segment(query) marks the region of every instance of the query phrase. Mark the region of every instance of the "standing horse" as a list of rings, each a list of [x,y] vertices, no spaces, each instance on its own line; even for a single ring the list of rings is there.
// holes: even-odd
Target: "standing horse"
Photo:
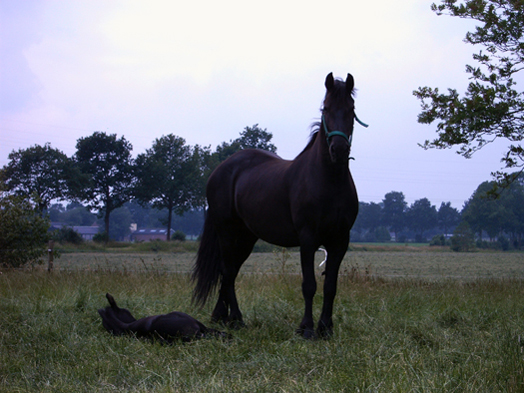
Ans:
[[[348,247],[350,230],[358,214],[358,202],[356,190],[348,165],[355,116],[353,95],[354,79],[349,73],[345,82],[334,78],[331,72],[325,79],[326,93],[322,109],[322,118],[305,149],[292,161],[284,160],[272,153],[263,150],[247,149],[238,152],[219,165],[209,178],[206,192],[209,208],[192,278],[197,283],[194,292],[194,300],[203,305],[220,280],[219,298],[212,314],[212,320],[243,326],[243,321],[236,297],[234,283],[240,268],[250,254],[258,238],[283,247],[300,246],[301,267],[303,276],[302,289],[305,305],[305,312],[297,332],[306,338],[324,337],[331,336],[333,327],[332,316],[334,299],[336,294],[339,267]],[[327,251],[323,307],[316,333],[312,314],[313,298],[317,288],[314,265],[314,253],[322,244]]]

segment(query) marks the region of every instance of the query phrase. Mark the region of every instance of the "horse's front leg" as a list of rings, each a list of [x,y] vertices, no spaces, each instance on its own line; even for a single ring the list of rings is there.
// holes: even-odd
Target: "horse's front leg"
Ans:
[[[314,322],[312,313],[313,311],[313,300],[317,287],[314,268],[314,259],[315,249],[303,245],[300,252],[301,258],[301,265],[303,277],[302,290],[305,303],[305,309],[302,321],[296,333],[307,339],[313,339],[317,337],[314,331]]]
[[[317,333],[319,337],[327,338],[331,336],[333,331],[333,323],[332,319],[334,299],[335,299],[337,288],[338,274],[341,263],[347,249],[347,243],[345,247],[330,248],[326,247],[328,254],[326,264],[324,287],[324,298],[322,312],[318,324]]]

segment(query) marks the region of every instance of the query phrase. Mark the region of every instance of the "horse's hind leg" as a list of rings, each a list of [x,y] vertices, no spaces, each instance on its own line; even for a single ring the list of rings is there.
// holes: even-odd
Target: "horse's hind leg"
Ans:
[[[257,239],[244,225],[243,227],[220,235],[220,241],[223,263],[222,280],[217,303],[211,317],[213,321],[226,323],[236,327],[241,327],[244,325],[242,315],[238,305],[235,289],[235,281],[241,266],[249,256]]]

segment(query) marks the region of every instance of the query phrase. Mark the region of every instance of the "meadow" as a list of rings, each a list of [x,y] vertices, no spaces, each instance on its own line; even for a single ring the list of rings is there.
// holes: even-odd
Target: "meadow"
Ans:
[[[2,270],[0,276],[0,391],[11,392],[152,392],[524,392],[524,255],[520,253],[453,253],[428,249],[405,251],[349,251],[342,268],[334,314],[335,334],[330,340],[305,341],[294,334],[303,313],[297,253],[280,250],[270,253],[256,253],[246,262],[238,281],[238,296],[247,326],[240,330],[227,330],[235,337],[228,341],[211,339],[168,345],[132,337],[112,337],[103,328],[96,309],[106,306],[105,292],[111,293],[120,305],[129,309],[138,317],[177,310],[187,312],[207,324],[213,303],[199,309],[192,305],[189,273],[194,257],[192,252],[151,253],[101,252],[65,253],[55,261],[55,271],[49,275],[43,267],[23,270]],[[315,317],[319,317],[322,295],[319,291],[315,301]],[[322,282],[322,267],[317,267],[320,290]],[[320,251],[317,266],[324,257]]]

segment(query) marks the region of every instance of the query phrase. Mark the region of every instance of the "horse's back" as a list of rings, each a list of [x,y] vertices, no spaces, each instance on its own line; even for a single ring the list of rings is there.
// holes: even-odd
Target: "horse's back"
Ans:
[[[244,188],[252,188],[263,183],[265,187],[278,187],[279,179],[288,166],[289,161],[284,160],[275,154],[267,151],[255,149],[245,149],[234,154],[218,166],[212,174],[208,182],[206,191],[210,208],[215,202],[219,203],[228,200],[232,201],[239,192]]]
[[[222,176],[226,173],[232,175],[233,177],[241,172],[253,170],[261,166],[273,164],[283,164],[287,162],[274,153],[259,149],[244,149],[237,152],[228,158],[218,166],[212,174],[212,178],[215,176]]]
[[[236,153],[221,164],[213,173],[208,182],[207,193],[210,214],[218,221],[223,223],[240,222],[257,237],[272,243],[293,244],[297,242],[296,235],[291,214],[288,187],[289,182],[288,172],[292,162],[283,159],[273,153],[261,150],[247,149]]]

